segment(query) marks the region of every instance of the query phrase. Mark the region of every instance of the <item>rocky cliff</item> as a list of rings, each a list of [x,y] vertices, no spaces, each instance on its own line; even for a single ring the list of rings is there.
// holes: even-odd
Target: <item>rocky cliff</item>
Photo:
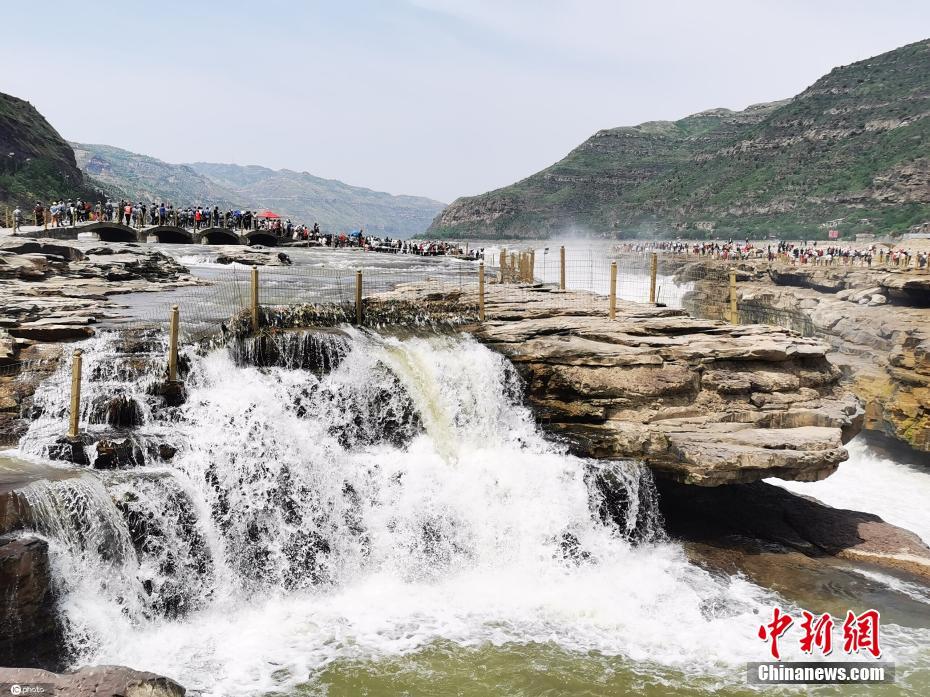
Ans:
[[[930,218],[930,56],[930,41],[925,40],[851,65],[836,68],[792,99],[750,107],[740,113],[718,108],[671,122],[654,122],[600,131],[552,166],[510,186],[478,196],[456,200],[431,223],[430,235],[514,238],[550,236],[573,228],[611,234],[673,230],[682,235],[702,236],[713,230],[720,234],[826,234],[825,222],[841,220],[836,226],[849,233],[862,230],[899,231]]]
[[[37,199],[47,204],[51,199],[74,197],[90,197],[94,194],[77,165],[71,147],[33,106],[28,102],[0,92],[0,204],[12,207],[19,206],[27,213],[31,213]]]

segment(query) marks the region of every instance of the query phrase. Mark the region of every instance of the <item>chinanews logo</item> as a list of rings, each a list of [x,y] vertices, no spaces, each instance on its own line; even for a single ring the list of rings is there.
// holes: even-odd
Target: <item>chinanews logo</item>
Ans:
[[[882,657],[880,619],[880,613],[872,608],[858,614],[849,609],[842,621],[828,613],[816,614],[803,609],[797,618],[775,606],[772,612],[771,620],[760,625],[757,632],[758,638],[766,643],[773,662],[747,664],[747,679],[752,684],[874,684],[894,681],[894,664],[877,661]],[[796,640],[801,653],[807,656],[825,658],[843,654],[848,660],[844,662],[815,661],[809,662],[781,662],[781,648],[792,639]]]

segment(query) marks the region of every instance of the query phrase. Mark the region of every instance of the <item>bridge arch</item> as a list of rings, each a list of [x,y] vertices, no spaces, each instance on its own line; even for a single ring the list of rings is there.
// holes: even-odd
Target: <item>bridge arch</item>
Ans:
[[[195,240],[193,235],[185,229],[178,227],[166,225],[167,226],[158,226],[145,230],[144,233],[147,237],[155,237],[158,243],[181,244],[192,244]]]
[[[245,234],[244,236],[247,244],[252,245],[277,246],[278,242],[278,238],[273,232],[264,230],[256,230]]]
[[[94,233],[100,241],[109,242],[139,242],[139,234],[137,230],[128,226],[114,222],[98,222],[83,227],[80,231]]]
[[[234,245],[239,245],[243,243],[239,235],[231,229],[219,227],[212,227],[198,232],[200,244],[217,245],[221,245],[225,244]]]

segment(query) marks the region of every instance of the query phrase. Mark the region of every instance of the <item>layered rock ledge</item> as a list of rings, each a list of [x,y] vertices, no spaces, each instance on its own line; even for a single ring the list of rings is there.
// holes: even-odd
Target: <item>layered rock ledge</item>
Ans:
[[[486,292],[486,322],[469,328],[477,339],[508,357],[526,381],[527,400],[548,432],[567,442],[575,453],[593,458],[640,458],[658,475],[683,483],[707,486],[750,482],[771,476],[810,482],[828,477],[847,456],[843,445],[861,429],[863,411],[855,397],[837,384],[842,373],[827,360],[828,345],[781,329],[761,325],[733,326],[719,321],[691,319],[684,311],[619,300],[615,320],[607,319],[607,299],[588,293],[558,291],[547,285],[490,285]],[[414,284],[380,296],[379,301],[405,300],[423,308],[440,298],[432,291]],[[475,302],[468,290],[461,302]]]
[[[862,400],[867,414],[863,428],[878,431],[927,453],[930,449],[930,294],[930,273],[910,269],[852,266],[791,265],[755,260],[738,262],[738,290],[741,317],[750,321],[764,316],[768,321],[796,327],[830,345],[829,361],[844,372],[844,384]],[[696,281],[695,291],[684,299],[695,313],[722,308],[720,299],[726,296],[724,261],[679,262],[678,279]]]

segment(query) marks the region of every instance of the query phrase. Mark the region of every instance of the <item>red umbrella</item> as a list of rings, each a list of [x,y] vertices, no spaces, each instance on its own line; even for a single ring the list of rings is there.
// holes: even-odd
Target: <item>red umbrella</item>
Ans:
[[[260,218],[271,219],[277,219],[281,217],[279,215],[269,210],[265,210],[258,213],[256,217]]]

